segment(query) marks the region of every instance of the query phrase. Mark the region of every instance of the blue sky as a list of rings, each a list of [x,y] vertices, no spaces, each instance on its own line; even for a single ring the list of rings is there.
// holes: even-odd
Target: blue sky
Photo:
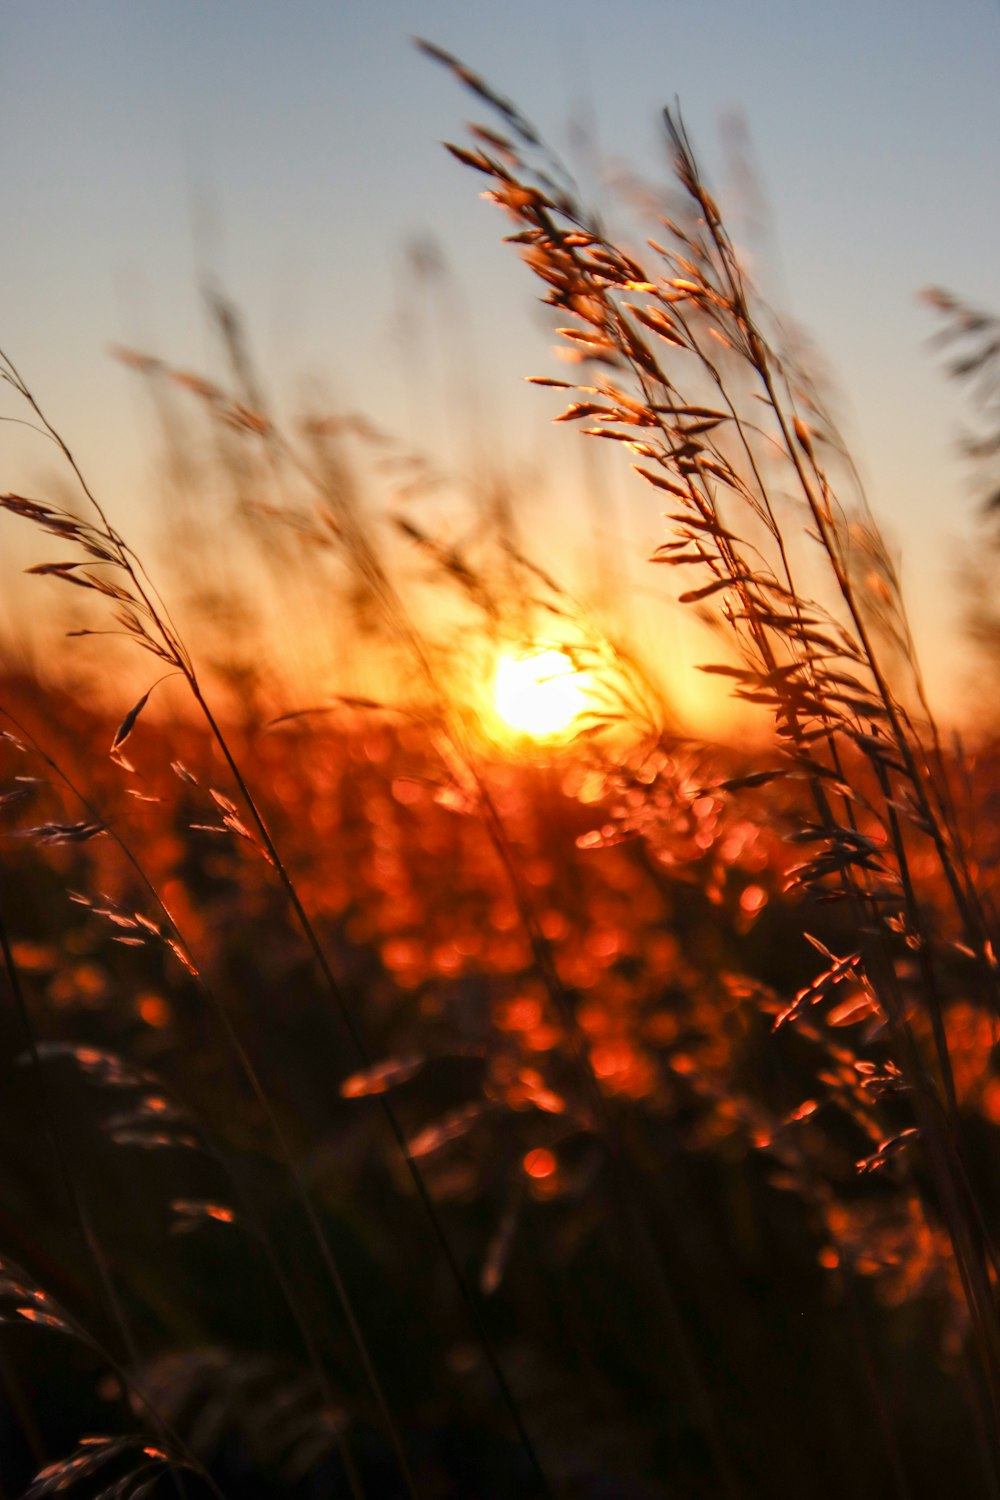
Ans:
[[[719,123],[736,112],[746,120],[773,230],[762,270],[770,293],[812,334],[839,387],[844,424],[869,482],[875,507],[903,551],[915,615],[941,682],[953,671],[945,646],[952,539],[971,530],[953,441],[962,408],[925,346],[933,322],[914,294],[927,283],[943,283],[974,301],[1000,309],[1000,201],[996,144],[1000,137],[1000,7],[995,0],[809,2],[706,0],[699,7],[647,0],[510,0],[496,9],[471,0],[300,0],[282,5],[246,0],[92,0],[76,5],[39,0],[4,6],[1,69],[5,124],[0,152],[4,221],[0,338],[122,518],[138,511],[149,458],[140,405],[127,374],[106,357],[109,344],[136,341],[186,366],[203,366],[209,350],[195,287],[200,242],[248,317],[258,358],[290,401],[304,378],[321,378],[337,396],[401,427],[413,416],[396,336],[403,244],[429,232],[443,241],[472,311],[478,367],[504,454],[536,453],[550,407],[518,379],[551,368],[528,275],[499,241],[504,222],[478,199],[479,185],[439,149],[475,110],[456,85],[409,45],[415,31],[456,52],[510,96],[561,146],[572,115],[591,117],[601,150],[647,172],[663,171],[658,108],[676,95],[710,177],[725,178]],[[5,488],[37,478],[45,460],[6,428],[0,434]],[[655,507],[644,517],[640,492],[633,505],[637,545],[658,539]],[[448,426],[424,394],[430,441],[445,440]],[[196,205],[209,204],[208,229],[195,234]]]

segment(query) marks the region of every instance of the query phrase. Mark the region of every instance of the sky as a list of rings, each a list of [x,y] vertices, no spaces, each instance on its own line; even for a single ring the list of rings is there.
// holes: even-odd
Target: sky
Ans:
[[[953,573],[962,541],[974,537],[973,506],[954,444],[964,408],[927,344],[935,322],[916,294],[939,283],[974,303],[1000,310],[999,0],[842,0],[826,6],[795,0],[705,0],[697,7],[666,0],[509,0],[495,7],[463,0],[298,0],[282,5],[251,0],[87,0],[87,4],[3,3],[0,339],[120,520],[142,526],[150,462],[149,431],[133,376],[107,356],[111,344],[139,345],[185,367],[203,368],[212,356],[196,286],[207,262],[245,313],[258,363],[289,404],[312,381],[399,431],[419,420],[428,444],[454,443],[445,364],[468,346],[468,386],[489,414],[490,441],[505,463],[553,462],[542,436],[552,409],[521,377],[555,370],[529,275],[500,240],[505,223],[477,197],[482,186],[440,148],[479,112],[454,81],[411,46],[415,32],[454,52],[512,98],[560,149],[572,144],[571,122],[585,120],[601,152],[647,174],[666,176],[659,108],[677,97],[704,167],[726,206],[726,121],[743,120],[769,224],[756,250],[768,296],[807,330],[835,384],[838,411],[880,517],[903,556],[905,581],[933,687],[947,697],[962,673]],[[452,314],[420,293],[406,269],[405,246],[432,238],[448,247]],[[12,427],[0,428],[3,488],[37,485],[50,460]],[[626,491],[631,542],[640,553],[661,540],[657,508],[640,488]],[[403,314],[425,330],[417,367],[398,337]]]

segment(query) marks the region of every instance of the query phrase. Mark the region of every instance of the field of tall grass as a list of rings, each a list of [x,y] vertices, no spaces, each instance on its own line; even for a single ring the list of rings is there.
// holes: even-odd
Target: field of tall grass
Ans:
[[[123,349],[157,424],[163,546],[140,549],[95,493],[16,350],[2,355],[6,417],[28,422],[61,465],[51,493],[0,495],[2,534],[32,549],[30,651],[6,643],[0,691],[0,1496],[581,1497],[851,1498],[1000,1497],[998,801],[996,744],[939,727],[925,692],[894,561],[820,395],[751,286],[677,111],[663,115],[676,181],[641,248],[609,233],[522,113],[446,52],[421,44],[474,95],[487,117],[453,153],[508,218],[508,238],[555,313],[562,363],[538,377],[538,419],[570,422],[636,475],[663,534],[647,572],[703,625],[705,675],[731,692],[743,716],[716,742],[683,724],[656,639],[632,631],[627,599],[579,588],[500,474],[456,475],[366,417],[314,409],[286,423],[253,360],[242,319],[216,288],[206,304],[226,374],[211,378]],[[988,475],[996,455],[997,323],[935,292],[942,341],[982,420],[971,453]],[[995,652],[986,546],[973,624]]]

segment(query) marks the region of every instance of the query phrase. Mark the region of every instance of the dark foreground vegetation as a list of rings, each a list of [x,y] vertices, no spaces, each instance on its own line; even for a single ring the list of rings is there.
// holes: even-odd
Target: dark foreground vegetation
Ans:
[[[883,1494],[900,1462],[914,1494],[956,1472],[971,1495],[980,1483],[961,1292],[917,1152],[879,1150],[884,1130],[902,1139],[915,1117],[893,1071],[884,1028],[854,978],[835,987],[798,1027],[774,1021],[815,978],[813,938],[840,953],[852,932],[839,904],[815,910],[784,894],[794,802],[763,789],[736,813],[725,796],[691,792],[737,768],[723,758],[662,751],[642,768],[644,835],[594,849],[588,836],[630,800],[620,771],[583,788],[579,769],[500,764],[485,773],[579,1034],[572,1038],[536,962],[503,866],[478,817],[442,805],[440,769],[425,732],[357,722],[336,732],[236,736],[376,1066],[364,1068],[290,918],[271,869],[222,819],[221,769],[202,733],[186,724],[144,726],[129,747],[141,781],[106,762],[113,725],[29,683],[6,682],[3,703],[19,722],[3,745],[5,789],[26,794],[12,809],[4,863],[4,918],[31,1028],[9,992],[3,1020],[3,1151],[5,1488],[18,1494],[33,1469],[93,1432],[182,1433],[227,1493],[348,1494],[340,1439],[352,1449],[365,1494],[402,1493],[386,1429],[283,1151],[286,1146],[332,1250],[421,1494],[532,1494],[535,1482],[470,1319],[376,1102],[389,1098],[552,1486],[569,1494],[697,1494],[728,1464],[736,1494]],[[981,1204],[994,1203],[1000,1090],[990,1067],[994,1024],[969,997],[972,959],[955,956],[944,975],[965,1156]],[[275,1120],[256,1102],[226,1025],[245,1047]],[[575,1051],[581,1040],[606,1104],[599,1113]],[[39,1327],[33,1309],[59,1319],[72,1314],[71,1329]],[[926,888],[928,920],[945,893]]]

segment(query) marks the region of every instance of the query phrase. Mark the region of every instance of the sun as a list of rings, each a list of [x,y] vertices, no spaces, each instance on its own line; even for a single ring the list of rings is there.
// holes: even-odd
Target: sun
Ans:
[[[567,652],[555,647],[533,647],[517,653],[504,653],[498,660],[493,685],[494,704],[498,714],[508,728],[537,739],[551,738],[564,734],[587,707],[586,676],[578,671]]]

